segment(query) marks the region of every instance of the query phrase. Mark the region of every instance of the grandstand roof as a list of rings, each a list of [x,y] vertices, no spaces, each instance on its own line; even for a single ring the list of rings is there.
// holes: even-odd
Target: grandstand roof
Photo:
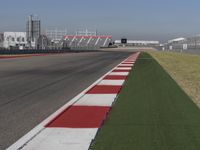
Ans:
[[[179,38],[173,39],[168,41],[168,43],[170,43],[182,41],[186,40],[187,39],[181,37]]]
[[[150,41],[136,40],[127,40],[127,44],[159,44],[159,41]],[[116,40],[115,43],[117,44],[121,44],[121,40]]]

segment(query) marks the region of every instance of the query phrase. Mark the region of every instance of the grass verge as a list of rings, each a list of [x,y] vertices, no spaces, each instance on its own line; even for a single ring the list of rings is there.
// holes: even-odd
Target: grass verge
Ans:
[[[92,148],[94,150],[195,150],[200,149],[200,110],[168,74],[163,69],[148,53],[142,53],[134,68],[119,97],[114,107],[113,108],[109,117],[105,124],[98,134]]]
[[[192,99],[199,107],[200,109],[200,55],[195,55],[182,53],[166,52],[151,52],[150,54],[160,63],[167,72],[171,75],[173,79],[177,81],[177,82]]]

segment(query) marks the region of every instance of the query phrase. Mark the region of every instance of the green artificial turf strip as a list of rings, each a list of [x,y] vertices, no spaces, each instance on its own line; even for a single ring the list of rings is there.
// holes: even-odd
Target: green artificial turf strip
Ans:
[[[200,110],[183,91],[176,83],[163,69],[148,53],[142,53],[136,63],[133,70],[130,75],[128,80],[125,84],[123,89],[119,97],[102,129],[99,132],[94,143],[91,147],[94,150],[200,150]]]

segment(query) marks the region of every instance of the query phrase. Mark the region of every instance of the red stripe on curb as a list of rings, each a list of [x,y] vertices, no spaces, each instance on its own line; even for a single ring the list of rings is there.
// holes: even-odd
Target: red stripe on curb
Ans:
[[[124,70],[116,69],[118,70],[114,70],[111,72],[130,72],[130,70]]]
[[[45,127],[49,128],[99,128],[104,120],[105,120],[110,109],[110,107],[91,106],[72,106],[68,109],[67,109],[60,115],[54,120]]]
[[[97,85],[95,86],[90,90],[86,93],[89,94],[118,94],[120,91],[122,87],[123,86],[117,86],[103,85]]]
[[[127,78],[127,76],[117,75],[108,75],[103,79],[116,80],[126,80]]]

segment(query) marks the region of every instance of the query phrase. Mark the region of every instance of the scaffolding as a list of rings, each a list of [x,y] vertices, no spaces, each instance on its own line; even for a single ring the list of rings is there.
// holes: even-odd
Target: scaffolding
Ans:
[[[76,36],[97,36],[97,30],[95,31],[90,31],[87,29],[83,30],[77,30],[76,32]]]
[[[63,30],[53,29],[55,30],[46,30],[46,36],[53,42],[62,40],[64,37],[65,36],[67,35],[67,29]]]

